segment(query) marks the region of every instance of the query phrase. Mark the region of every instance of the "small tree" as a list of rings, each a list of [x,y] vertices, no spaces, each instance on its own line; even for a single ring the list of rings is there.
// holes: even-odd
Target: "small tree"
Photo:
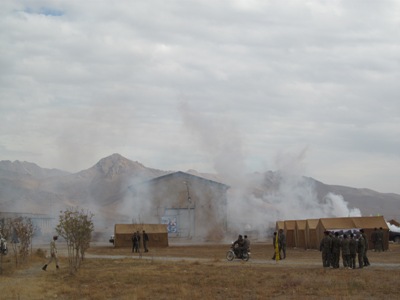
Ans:
[[[59,223],[56,228],[56,232],[66,240],[68,251],[68,258],[70,273],[74,273],[78,269],[86,251],[90,247],[91,235],[94,229],[93,221],[92,220],[93,214],[87,211],[80,210],[76,209],[69,209],[60,212]]]
[[[35,230],[35,226],[33,224],[31,219],[26,217],[19,217],[11,220],[11,226],[13,230],[13,235],[12,242],[15,258],[16,266],[18,266],[19,261],[26,264],[32,242],[32,238]]]
[[[9,218],[3,218],[1,219],[0,220],[0,235],[1,233],[3,240],[4,238],[6,242],[8,241],[11,235],[12,229],[11,223],[11,219]],[[3,267],[3,253],[1,253],[0,256],[0,272],[2,275]]]

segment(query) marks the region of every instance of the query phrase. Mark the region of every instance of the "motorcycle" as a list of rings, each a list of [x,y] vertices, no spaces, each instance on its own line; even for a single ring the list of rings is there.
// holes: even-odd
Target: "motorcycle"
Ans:
[[[227,251],[226,256],[227,260],[230,261],[234,260],[235,258],[237,259],[241,259],[245,261],[248,261],[250,258],[250,249],[246,250],[244,250],[240,255],[239,253],[237,245],[236,247],[231,247],[231,249]]]

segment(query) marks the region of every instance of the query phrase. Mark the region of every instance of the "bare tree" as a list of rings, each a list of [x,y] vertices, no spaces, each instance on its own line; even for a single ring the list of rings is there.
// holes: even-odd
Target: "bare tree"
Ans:
[[[1,242],[2,246],[1,244],[0,262],[0,272],[2,275],[3,267],[3,255],[5,255],[8,253],[7,242],[7,241],[11,235],[12,230],[11,223],[11,219],[7,218],[3,218],[1,219],[0,220],[0,228]]]
[[[93,214],[88,211],[79,210],[78,207],[74,209],[69,209],[60,212],[59,223],[56,228],[56,232],[66,240],[67,244],[70,273],[74,273],[78,269],[86,251],[90,247],[91,236],[94,229],[93,221],[92,220]]]
[[[26,263],[29,255],[29,251],[31,248],[32,240],[35,229],[31,219],[26,217],[18,217],[11,220],[11,225],[13,232],[12,240],[11,240],[14,253],[16,266],[18,266],[19,262]]]

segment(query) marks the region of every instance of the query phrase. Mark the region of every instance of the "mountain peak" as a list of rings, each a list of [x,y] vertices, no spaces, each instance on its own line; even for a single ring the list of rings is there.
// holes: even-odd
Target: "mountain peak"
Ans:
[[[137,162],[134,162],[128,159],[117,153],[111,155],[100,160],[94,167],[103,174],[108,177],[112,177],[119,174],[123,174],[135,170],[144,169],[145,167],[141,164]]]

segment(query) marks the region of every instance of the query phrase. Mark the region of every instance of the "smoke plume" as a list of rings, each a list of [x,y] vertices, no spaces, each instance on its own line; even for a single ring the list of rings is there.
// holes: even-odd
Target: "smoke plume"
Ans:
[[[360,210],[356,208],[350,209],[342,196],[329,193],[322,199],[318,199],[314,181],[309,178],[304,177],[307,148],[302,149],[294,153],[286,152],[279,152],[276,156],[274,162],[276,171],[262,174],[252,174],[246,169],[244,148],[244,136],[236,127],[234,122],[218,115],[218,119],[196,113],[186,104],[182,104],[181,109],[185,127],[197,138],[198,144],[204,153],[209,156],[217,173],[222,180],[231,186],[228,196],[228,224],[230,229],[237,232],[242,232],[248,230],[254,230],[263,233],[275,225],[276,221],[282,220],[336,217],[361,216]]]

